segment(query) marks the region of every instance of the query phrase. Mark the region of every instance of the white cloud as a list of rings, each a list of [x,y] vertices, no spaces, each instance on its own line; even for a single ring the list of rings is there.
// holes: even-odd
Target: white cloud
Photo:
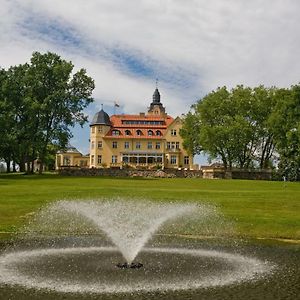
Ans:
[[[42,1],[34,0],[20,1],[4,1],[2,36],[5,42],[5,47],[1,49],[2,64],[7,65],[21,62],[35,50],[53,50],[70,59],[78,65],[87,67],[89,72],[95,77],[97,86],[95,96],[103,102],[117,99],[124,103],[125,108],[142,109],[142,102],[150,99],[154,86],[154,79],[162,74],[161,91],[171,112],[177,114],[183,113],[196,98],[221,85],[233,86],[240,83],[251,85],[261,84],[287,86],[298,82],[300,77],[298,54],[300,43],[298,38],[300,30],[298,16],[300,4],[297,0],[255,0],[250,2],[233,0],[219,1],[141,0],[124,1],[120,0],[85,1],[81,0],[46,0]],[[142,76],[126,69],[120,60],[111,53],[116,50],[130,56],[152,70],[152,76]],[[58,35],[49,28],[49,33],[36,29],[43,24],[46,28],[52,24],[63,29],[70,28],[74,37],[80,39],[80,45],[64,43]],[[40,21],[35,24],[36,18]]]
[[[299,0],[255,0],[251,1],[237,0],[186,0],[129,0],[42,0],[0,0],[0,65],[5,67],[28,61],[33,51],[55,51],[63,57],[72,60],[76,68],[85,67],[96,82],[96,88],[94,93],[98,106],[102,103],[106,106],[112,105],[115,100],[120,102],[125,113],[144,111],[151,101],[156,76],[160,79],[159,87],[162,95],[162,101],[171,115],[179,115],[183,112],[187,112],[191,104],[217,86],[243,84],[253,86],[260,84],[283,86],[288,86],[300,82],[300,62],[299,58],[300,38],[300,23],[299,18],[300,4]]]

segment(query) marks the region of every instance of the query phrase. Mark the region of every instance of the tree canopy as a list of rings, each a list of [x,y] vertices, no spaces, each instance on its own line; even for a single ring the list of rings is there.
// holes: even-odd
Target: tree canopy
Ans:
[[[94,88],[94,80],[88,76],[84,68],[74,73],[74,64],[63,59],[59,55],[50,52],[43,54],[36,52],[32,55],[30,62],[16,66],[12,66],[8,70],[0,69],[0,132],[1,136],[0,147],[0,155],[9,166],[11,161],[19,164],[21,171],[25,171],[25,164],[38,159],[40,163],[39,171],[42,172],[45,161],[50,152],[54,152],[60,147],[64,147],[71,136],[70,128],[76,124],[83,125],[87,120],[87,116],[82,112],[93,100],[91,95]],[[33,171],[33,163],[31,163],[31,171]]]
[[[264,169],[275,165],[278,160],[281,168],[290,169],[299,174],[300,144],[299,130],[300,126],[300,85],[294,86],[289,89],[279,89],[275,87],[267,88],[263,86],[252,88],[240,85],[230,90],[225,87],[219,88],[205,96],[192,106],[191,111],[185,116],[181,134],[184,140],[184,147],[192,154],[207,153],[211,159],[221,160],[226,169],[236,168],[257,168]]]

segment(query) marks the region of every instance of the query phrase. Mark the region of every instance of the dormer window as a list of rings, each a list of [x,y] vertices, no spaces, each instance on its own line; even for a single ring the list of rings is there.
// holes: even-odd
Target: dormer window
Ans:
[[[125,135],[128,135],[126,136],[131,135],[131,131],[129,130],[125,130]]]
[[[115,136],[116,136],[120,135],[120,131],[118,130],[112,130],[112,135]]]
[[[153,131],[152,130],[148,130],[148,136],[153,136]]]
[[[157,136],[161,136],[162,134],[160,130],[157,130],[156,133]]]
[[[141,130],[137,130],[136,133],[139,137],[140,136],[142,135],[142,131]]]

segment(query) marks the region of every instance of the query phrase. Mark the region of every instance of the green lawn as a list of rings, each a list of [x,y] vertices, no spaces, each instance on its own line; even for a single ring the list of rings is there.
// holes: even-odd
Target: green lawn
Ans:
[[[290,183],[262,181],[182,179],[134,179],[87,177],[61,177],[57,175],[28,176],[24,175],[0,175],[0,238],[8,237],[13,233],[17,231],[19,227],[29,221],[33,213],[49,202],[62,199],[72,199],[124,197],[131,199],[142,198],[165,201],[172,201],[176,200],[192,202],[197,202],[215,204],[224,217],[228,220],[233,222],[235,229],[235,235],[248,237],[281,238],[300,239],[300,183]],[[183,233],[197,234],[197,228]]]

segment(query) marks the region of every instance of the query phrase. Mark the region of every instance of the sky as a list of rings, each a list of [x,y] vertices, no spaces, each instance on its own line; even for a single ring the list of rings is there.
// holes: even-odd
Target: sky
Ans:
[[[114,113],[114,100],[121,104],[115,113],[134,113],[145,112],[151,101],[157,77],[162,102],[166,108],[168,114],[174,117],[188,112],[191,105],[211,91],[220,86],[234,87],[238,84],[254,87],[258,85],[287,87],[300,82],[300,1],[294,0],[151,0],[0,0],[0,66],[6,68],[12,65],[28,62],[34,51],[45,52],[49,51],[57,53],[64,59],[73,61],[76,70],[84,67],[95,82],[96,86],[93,95],[95,101],[86,111],[90,120],[103,104],[104,110],[110,114]],[[89,124],[82,128],[76,126],[73,130],[72,144],[84,153],[88,153]],[[206,159],[200,155],[195,162],[203,163]]]

